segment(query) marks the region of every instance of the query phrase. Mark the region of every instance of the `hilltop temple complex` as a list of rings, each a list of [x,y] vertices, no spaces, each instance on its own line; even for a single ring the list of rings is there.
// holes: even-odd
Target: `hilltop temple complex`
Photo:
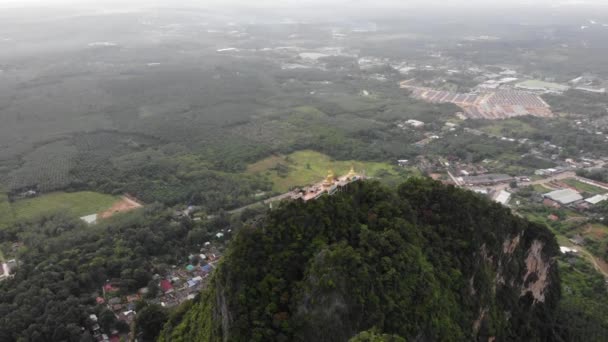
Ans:
[[[289,199],[296,200],[300,199],[306,202],[307,201],[316,199],[325,194],[331,195],[337,192],[343,191],[350,183],[363,179],[365,177],[355,172],[354,167],[351,167],[350,171],[345,175],[340,177],[336,177],[331,169],[324,181],[308,187],[300,189],[297,189],[289,193]]]

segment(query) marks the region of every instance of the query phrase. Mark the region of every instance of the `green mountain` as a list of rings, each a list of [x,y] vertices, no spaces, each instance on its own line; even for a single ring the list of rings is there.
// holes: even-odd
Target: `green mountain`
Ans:
[[[307,203],[290,202],[269,213],[263,222],[241,230],[207,289],[192,303],[173,313],[160,336],[160,341],[350,341],[505,341],[551,341],[560,298],[560,280],[555,259],[559,252],[555,238],[545,227],[512,215],[508,209],[472,193],[425,179],[412,179],[393,191],[375,182],[361,182],[351,185],[348,191]]]

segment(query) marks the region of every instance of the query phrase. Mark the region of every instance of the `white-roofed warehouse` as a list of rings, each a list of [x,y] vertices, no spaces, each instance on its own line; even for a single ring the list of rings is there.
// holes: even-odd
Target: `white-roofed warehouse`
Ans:
[[[608,194],[603,194],[605,195],[596,195],[592,197],[591,197],[584,200],[589,203],[594,205],[599,203],[608,199]]]
[[[566,205],[584,199],[577,191],[570,189],[561,189],[544,194],[544,197],[548,198],[561,204]]]

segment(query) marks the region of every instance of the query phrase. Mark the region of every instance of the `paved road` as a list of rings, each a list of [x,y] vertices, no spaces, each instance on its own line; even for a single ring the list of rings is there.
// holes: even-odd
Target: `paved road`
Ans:
[[[237,214],[249,208],[252,208],[261,204],[265,204],[266,205],[271,203],[272,202],[280,201],[287,198],[291,195],[291,191],[287,193],[283,194],[263,200],[254,203],[235,209],[229,211],[226,213],[233,214]]]
[[[548,183],[559,180],[562,180],[570,178],[577,178],[576,173],[572,171],[567,171],[569,172],[564,172],[550,177],[535,181],[525,182],[519,182],[517,187],[523,187],[535,185],[540,185]],[[494,191],[498,193],[502,190],[506,190],[510,188],[510,184],[500,183],[502,184],[498,184],[490,186],[484,186],[484,188],[492,189]],[[452,178],[451,174],[450,175]]]
[[[518,183],[518,186],[522,186],[522,187],[534,185],[540,185],[552,182],[552,181],[568,179],[569,178],[575,178],[577,177],[575,172],[573,171],[567,171],[550,177],[535,181]]]

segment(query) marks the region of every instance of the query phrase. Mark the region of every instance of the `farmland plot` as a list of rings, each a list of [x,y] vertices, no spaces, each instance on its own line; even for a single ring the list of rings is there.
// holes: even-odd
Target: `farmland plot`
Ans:
[[[66,187],[70,183],[69,174],[76,152],[76,147],[63,140],[44,145],[25,155],[23,165],[9,174],[8,181],[9,191],[15,191],[34,188],[40,191],[46,192],[59,189]]]

